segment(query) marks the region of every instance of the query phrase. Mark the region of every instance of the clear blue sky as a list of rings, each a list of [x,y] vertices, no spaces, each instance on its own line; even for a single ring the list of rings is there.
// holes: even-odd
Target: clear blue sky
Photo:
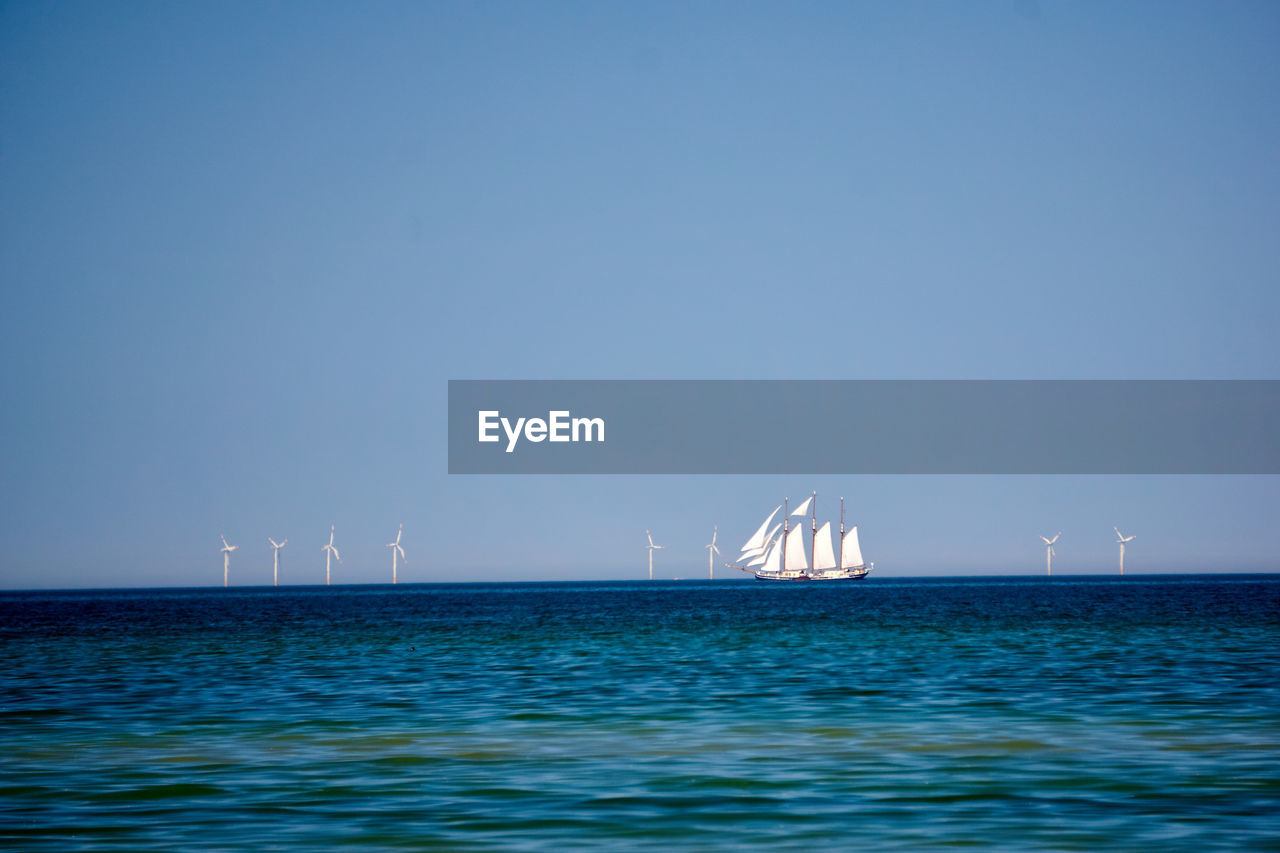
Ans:
[[[1272,569],[1277,477],[726,477],[451,477],[446,474],[444,401],[449,378],[1277,378],[1280,303],[1280,4],[1267,2],[1036,3],[6,3],[0,6],[0,431],[0,587],[220,584],[219,533],[233,541],[232,582],[270,583],[269,536],[290,538],[280,558],[285,582],[321,582],[329,523],[345,561],[334,579],[356,583],[390,578],[386,547],[403,521],[407,581],[642,577],[645,527],[669,547],[657,559],[661,576],[704,573],[711,526],[736,547],[784,494],[845,495],[881,574],[1036,572],[1044,564],[1039,535],[1061,530],[1060,571],[1112,571],[1112,524],[1138,535],[1126,558],[1130,571]]]

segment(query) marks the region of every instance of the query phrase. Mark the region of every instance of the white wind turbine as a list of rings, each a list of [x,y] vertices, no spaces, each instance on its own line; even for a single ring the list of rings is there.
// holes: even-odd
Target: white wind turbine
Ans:
[[[1053,546],[1061,535],[1061,530],[1051,539],[1047,538],[1043,536],[1039,537],[1046,543],[1047,551],[1046,557],[1047,561],[1047,574],[1051,576],[1051,560],[1055,553]]]
[[[1125,544],[1137,537],[1134,535],[1125,538],[1118,530],[1118,527],[1113,526],[1117,536],[1117,542],[1119,545],[1119,562],[1120,574],[1124,575],[1124,564]]]
[[[321,548],[326,552],[326,585],[330,585],[330,557],[336,558],[340,564],[342,562],[338,550],[333,544],[334,534],[334,526],[331,524],[330,538],[329,543]]]
[[[666,547],[654,544],[649,530],[646,530],[646,534],[649,542],[648,546],[649,564],[649,579],[653,580],[653,551]]]
[[[270,536],[268,540],[273,548],[273,585],[278,586],[278,551],[287,544],[287,538],[277,544]]]
[[[716,541],[718,530],[718,525],[713,527],[713,538],[711,543],[705,546],[709,553],[709,579],[714,579],[713,569],[715,556],[720,553],[716,545]]]
[[[402,548],[399,543],[402,535],[403,525],[401,524],[395,541],[387,544],[387,547],[392,548],[393,560],[393,584],[397,584],[397,555],[407,563],[407,558]]]
[[[234,546],[227,543],[224,535],[220,535],[224,546],[220,549],[224,557],[224,588],[228,586],[229,562],[229,554],[233,551],[238,549],[238,545]]]

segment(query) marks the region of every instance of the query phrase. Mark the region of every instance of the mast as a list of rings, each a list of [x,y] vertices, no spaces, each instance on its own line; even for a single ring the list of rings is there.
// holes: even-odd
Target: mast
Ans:
[[[840,499],[841,510],[840,508],[840,556],[838,565],[841,571],[844,571],[844,561],[843,557],[844,539],[844,499],[842,495]]]
[[[816,532],[817,528],[816,521],[816,490],[812,494],[811,517],[811,549],[810,553],[813,561],[816,565],[817,560],[816,537]]]
[[[782,541],[784,546],[782,555],[781,572],[785,572],[787,568],[786,552],[785,545],[788,531],[789,509],[789,498],[784,498],[784,513]]]

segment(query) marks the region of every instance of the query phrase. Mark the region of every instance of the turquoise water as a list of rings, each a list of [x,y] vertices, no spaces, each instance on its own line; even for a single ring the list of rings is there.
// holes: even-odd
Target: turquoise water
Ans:
[[[0,844],[11,849],[669,849],[758,847],[770,849],[1280,849],[1280,575],[870,581],[845,585],[773,585],[745,582],[464,585],[0,594],[0,732]]]

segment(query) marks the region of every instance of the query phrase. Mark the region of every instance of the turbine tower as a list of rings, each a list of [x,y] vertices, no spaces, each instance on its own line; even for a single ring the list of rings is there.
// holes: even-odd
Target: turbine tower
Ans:
[[[224,588],[228,586],[229,562],[229,554],[233,551],[238,549],[238,546],[229,545],[225,539],[225,535],[221,535],[223,547],[220,549],[224,557]]]
[[[330,585],[330,557],[336,558],[340,564],[342,562],[338,550],[333,544],[334,532],[334,526],[331,524],[330,538],[329,543],[321,548],[326,552],[326,585]]]
[[[268,540],[273,548],[273,586],[278,586],[278,551],[287,544],[287,538],[277,544],[270,536]]]
[[[1120,574],[1124,575],[1124,564],[1125,544],[1137,537],[1134,535],[1125,538],[1118,530],[1118,527],[1113,526],[1117,536],[1117,542],[1119,545],[1119,562]]]
[[[1051,560],[1055,553],[1053,546],[1061,535],[1061,530],[1051,539],[1047,538],[1043,536],[1039,537],[1046,543],[1047,551],[1046,555],[1047,565],[1047,575],[1051,575]]]
[[[387,544],[387,547],[392,548],[393,560],[393,584],[397,584],[397,555],[407,563],[407,559],[403,550],[399,543],[402,535],[403,525],[401,524],[395,541]]]
[[[713,527],[713,538],[711,543],[705,546],[709,553],[709,579],[714,579],[713,569],[715,556],[720,553],[715,543],[718,531],[718,525]]]
[[[649,564],[649,579],[653,580],[653,551],[666,547],[654,544],[649,530],[646,530],[646,534],[649,542],[648,546]]]

